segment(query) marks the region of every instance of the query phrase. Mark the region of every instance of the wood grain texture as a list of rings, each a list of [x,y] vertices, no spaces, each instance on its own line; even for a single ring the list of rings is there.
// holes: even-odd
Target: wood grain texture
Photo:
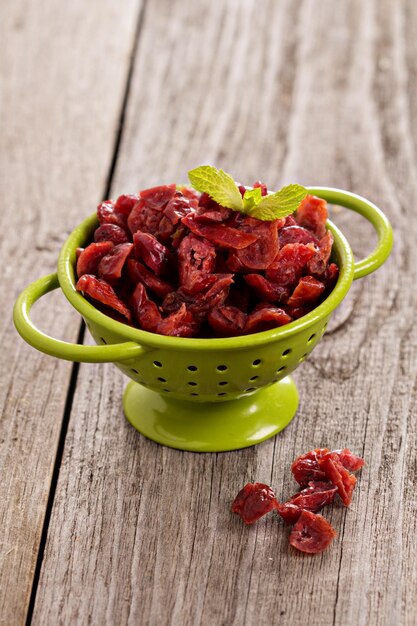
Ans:
[[[414,320],[417,303],[415,287],[417,103],[415,79],[417,10],[414,2],[323,0],[264,2],[198,2],[152,0],[148,3],[139,45],[113,192],[130,191],[161,181],[184,180],[188,168],[211,160],[248,184],[260,176],[272,187],[291,181],[347,188],[378,202],[394,223],[396,244],[391,260],[374,275],[355,284],[311,357],[295,372],[301,399],[297,417],[281,435],[253,448],[231,453],[197,455],[163,448],[141,437],[124,421],[121,405],[123,378],[113,366],[81,366],[51,520],[34,615],[34,624],[252,624],[365,626],[415,623],[416,549],[416,400],[417,338]],[[273,514],[247,529],[229,511],[231,500],[247,480],[273,484],[279,498],[289,497],[296,490],[288,468],[295,456],[311,448],[326,445],[335,448],[347,445],[367,459],[350,510],[335,505],[326,515],[340,534],[330,550],[314,558],[295,553],[288,545],[288,532]],[[333,211],[359,255],[367,253],[373,241],[369,228],[343,211]]]
[[[2,479],[0,489],[0,623],[9,626],[25,622],[62,422],[72,365],[41,355],[20,340],[12,324],[12,306],[19,292],[31,281],[55,269],[59,248],[72,228],[91,210],[104,191],[116,135],[139,4],[134,0],[125,3],[125,12],[120,14],[117,2],[72,2],[60,5],[46,0],[34,3],[18,0],[12,3],[2,3],[0,25],[2,52],[0,59],[0,116],[2,121],[0,139],[0,185],[2,193],[2,209],[0,213],[0,241],[2,265],[2,287],[0,306],[2,358],[0,364],[0,463]],[[80,322],[62,297],[48,296],[47,302],[39,305],[35,317],[45,331],[67,340],[76,340]]]

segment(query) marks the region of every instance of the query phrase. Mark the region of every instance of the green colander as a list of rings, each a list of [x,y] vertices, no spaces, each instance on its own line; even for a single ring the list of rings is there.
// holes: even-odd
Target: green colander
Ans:
[[[327,299],[307,315],[280,328],[240,337],[217,339],[200,339],[168,337],[146,332],[115,321],[98,310],[75,289],[76,248],[87,245],[98,223],[94,214],[84,221],[71,233],[60,253],[57,273],[46,276],[29,285],[17,299],[14,310],[14,320],[17,330],[27,342],[42,352],[67,360],[85,362],[112,362],[131,379],[124,392],[123,405],[128,421],[145,436],[164,445],[184,450],[201,451],[225,451],[254,445],[274,435],[284,428],[295,415],[298,404],[298,393],[290,373],[309,355],[324,333],[332,312],[342,301],[354,280],[375,271],[387,258],[392,248],[392,229],[384,214],[372,203],[354,194],[331,188],[310,188],[309,192],[337,205],[352,209],[370,221],[377,232],[378,242],[373,252],[362,261],[355,263],[350,245],[339,229],[329,221],[328,226],[334,236],[333,259],[339,265],[340,273],[336,286]],[[29,318],[30,308],[42,296],[58,287],[83,318],[98,346],[76,345],[57,340],[39,331]]]

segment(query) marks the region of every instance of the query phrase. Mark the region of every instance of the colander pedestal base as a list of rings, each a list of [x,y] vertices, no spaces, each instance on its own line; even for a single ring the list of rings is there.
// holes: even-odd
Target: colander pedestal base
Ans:
[[[293,419],[298,406],[298,394],[294,381],[288,376],[280,381],[259,390],[251,395],[225,402],[191,402],[169,398],[147,389],[139,384],[132,381],[127,386],[124,393],[123,404],[126,416],[131,425],[147,438],[166,446],[182,450],[201,452],[217,452],[238,449],[254,445],[277,434]]]

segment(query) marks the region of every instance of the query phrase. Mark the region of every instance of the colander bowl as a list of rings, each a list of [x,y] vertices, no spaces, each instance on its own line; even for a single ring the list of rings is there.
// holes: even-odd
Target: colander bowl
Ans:
[[[332,258],[340,267],[338,282],[330,295],[309,314],[280,328],[240,337],[205,339],[167,337],[140,330],[116,321],[99,311],[75,289],[76,249],[90,241],[97,224],[96,215],[90,216],[71,233],[60,252],[57,273],[42,278],[29,285],[17,299],[14,310],[14,320],[17,330],[27,342],[42,352],[71,361],[92,362],[112,362],[131,379],[124,392],[123,405],[127,420],[145,436],[159,443],[179,449],[197,451],[225,451],[253,445],[273,436],[285,427],[295,415],[298,404],[298,393],[290,373],[309,355],[324,333],[332,313],[348,292],[352,281],[376,270],[387,259],[392,247],[392,229],[386,217],[373,203],[352,193],[330,188],[310,188],[309,192],[335,204],[354,210],[370,221],[377,232],[378,242],[372,253],[360,262],[355,263],[350,245],[341,231],[329,220],[327,225],[334,235]],[[51,337],[38,330],[30,319],[30,307],[42,296],[58,287],[83,318],[97,346],[69,344]]]

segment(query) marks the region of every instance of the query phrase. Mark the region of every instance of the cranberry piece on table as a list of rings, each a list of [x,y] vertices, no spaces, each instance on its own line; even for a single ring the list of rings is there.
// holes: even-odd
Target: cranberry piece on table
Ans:
[[[277,512],[283,519],[286,524],[294,524],[299,518],[302,511],[305,510],[316,513],[322,509],[326,505],[332,503],[338,490],[336,486],[329,482],[319,481],[310,481],[309,486],[293,496],[290,500],[277,506]]]
[[[252,524],[269,512],[276,508],[277,502],[274,492],[268,485],[260,483],[248,483],[237,495],[232,505],[231,510],[241,517],[242,521],[246,524]]]
[[[321,460],[328,457],[339,463],[343,468],[349,472],[354,472],[359,470],[365,463],[363,459],[353,454],[350,450],[346,448],[342,450],[331,451],[327,448],[321,448],[312,450],[298,457],[292,464],[291,469],[295,479],[301,486],[307,486],[310,481],[330,481],[334,483],[333,478],[338,479],[327,461],[322,466]]]
[[[325,472],[319,466],[318,460],[331,450],[327,448],[320,449],[314,449],[298,457],[291,465],[291,470],[296,481],[302,486],[307,486],[310,481],[323,481],[327,480]]]
[[[328,480],[329,480],[337,487],[338,493],[344,505],[348,507],[351,502],[352,496],[357,481],[356,477],[347,470],[340,461],[338,455],[334,453],[329,453],[319,460],[319,466],[325,473]]]
[[[291,532],[289,540],[291,545],[295,548],[305,553],[316,554],[325,550],[330,544],[337,534],[335,530],[325,518],[318,514],[313,513],[309,511],[303,510],[300,515]]]

